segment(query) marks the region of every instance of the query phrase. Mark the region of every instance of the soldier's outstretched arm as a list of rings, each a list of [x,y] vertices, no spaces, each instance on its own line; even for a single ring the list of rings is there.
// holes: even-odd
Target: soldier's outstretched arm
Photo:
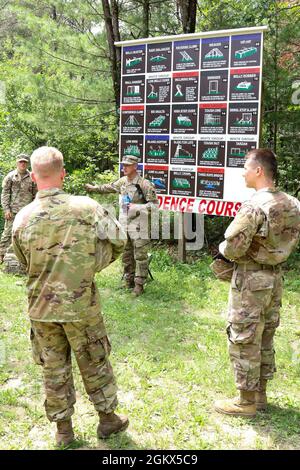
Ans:
[[[113,193],[118,193],[120,192],[120,188],[122,184],[122,178],[119,179],[112,183],[100,185],[93,185],[87,184],[85,185],[85,189],[89,192],[93,192],[102,194]]]
[[[258,208],[254,208],[250,203],[244,203],[240,209],[232,223],[230,224],[225,233],[225,240],[219,246],[220,253],[226,258],[232,260],[237,260],[246,254],[254,236],[265,219],[263,212]]]

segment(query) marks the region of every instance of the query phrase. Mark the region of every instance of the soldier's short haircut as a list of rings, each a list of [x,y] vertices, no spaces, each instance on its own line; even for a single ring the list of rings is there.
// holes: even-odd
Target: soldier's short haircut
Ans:
[[[30,159],[33,172],[43,179],[53,174],[58,173],[63,169],[63,155],[59,150],[54,147],[43,146],[35,150],[32,154]]]
[[[272,150],[265,148],[255,149],[250,151],[246,156],[247,159],[250,158],[260,166],[264,168],[265,175],[273,180],[277,180],[277,163],[276,156]]]

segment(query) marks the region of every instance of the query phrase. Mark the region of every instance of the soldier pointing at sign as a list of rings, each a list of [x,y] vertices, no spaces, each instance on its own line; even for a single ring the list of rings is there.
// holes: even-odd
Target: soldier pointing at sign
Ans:
[[[268,380],[272,379],[275,371],[275,362],[273,342],[275,331],[279,324],[279,316],[282,294],[282,281],[281,264],[285,262],[298,243],[300,234],[300,201],[276,189],[274,184],[277,174],[277,165],[276,158],[272,151],[267,149],[256,149],[248,153],[244,168],[244,176],[247,187],[254,188],[256,192],[253,197],[242,205],[237,215],[225,232],[225,241],[220,244],[219,249],[222,255],[227,259],[234,261],[234,267],[231,282],[227,333],[229,341],[229,352],[234,371],[236,386],[241,395],[235,400],[223,400],[216,402],[215,407],[218,412],[236,416],[254,416],[257,410],[265,410],[267,405],[266,389]]]
[[[121,196],[121,205],[120,222],[126,228],[128,239],[123,256],[124,273],[127,287],[133,288],[133,294],[137,296],[141,295],[144,291],[144,287],[148,274],[148,256],[149,238],[148,215],[150,211],[158,206],[158,201],[156,195],[155,189],[151,182],[137,174],[138,165],[138,158],[130,155],[124,157],[122,162],[125,176],[111,184],[105,184],[100,186],[87,184],[86,187],[87,191],[101,193],[119,193]]]

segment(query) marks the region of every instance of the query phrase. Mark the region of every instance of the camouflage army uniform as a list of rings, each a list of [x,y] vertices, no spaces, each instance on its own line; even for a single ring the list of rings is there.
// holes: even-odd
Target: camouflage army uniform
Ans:
[[[220,251],[226,258],[235,261],[235,266],[231,282],[229,301],[229,311],[227,332],[229,340],[229,352],[235,375],[236,386],[239,390],[250,391],[257,391],[263,382],[272,378],[275,371],[275,363],[273,341],[275,331],[279,324],[279,316],[282,294],[282,277],[280,265],[285,261],[298,244],[300,231],[300,204],[298,200],[282,192],[266,188],[256,192],[252,199],[242,205],[236,217],[225,232],[225,241],[220,244]]]
[[[96,192],[101,193],[110,193],[112,192],[119,193],[121,198],[120,222],[127,233],[128,238],[122,260],[124,267],[124,274],[125,278],[128,283],[134,282],[143,285],[146,281],[148,274],[148,250],[150,237],[149,232],[149,220],[148,216],[150,211],[158,206],[158,201],[156,195],[155,189],[150,181],[140,176],[136,176],[133,180],[129,180],[127,176],[125,176],[111,184],[105,184],[97,187]],[[132,203],[137,205],[136,210],[131,214],[123,203],[127,196]],[[139,192],[136,185],[140,186],[143,196]]]
[[[110,345],[102,317],[99,294],[94,281],[94,273],[103,269],[119,256],[126,242],[126,236],[119,223],[108,214],[98,203],[87,197],[71,196],[58,189],[52,189],[39,191],[35,200],[19,212],[15,219],[13,227],[13,246],[18,259],[27,267],[29,315],[31,322],[31,338],[34,361],[43,366],[46,397],[45,406],[47,415],[50,421],[62,421],[68,418],[74,413],[75,393],[72,375],[71,358],[72,349],[81,373],[86,390],[97,411],[108,413],[113,411],[117,404],[117,387],[109,360]]]
[[[4,179],[2,184],[1,203],[4,212],[10,211],[13,217],[9,220],[5,220],[5,224],[0,243],[0,256],[4,256],[7,249],[11,243],[12,227],[15,216],[21,208],[32,202],[35,197],[37,190],[36,184],[31,179],[28,169],[24,175],[15,170],[9,173]]]

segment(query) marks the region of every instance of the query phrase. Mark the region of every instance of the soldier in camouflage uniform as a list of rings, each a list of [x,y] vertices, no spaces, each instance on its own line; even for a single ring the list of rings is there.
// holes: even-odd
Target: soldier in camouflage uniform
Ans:
[[[86,185],[88,191],[104,194],[113,192],[121,194],[121,202],[120,221],[122,225],[127,231],[128,239],[122,260],[124,267],[124,275],[127,287],[133,288],[133,294],[137,296],[143,293],[145,283],[148,275],[149,221],[148,215],[151,210],[158,207],[158,202],[154,186],[150,181],[138,175],[137,171],[138,167],[138,157],[128,155],[124,157],[122,162],[125,176],[110,184],[105,184],[100,186]]]
[[[20,154],[17,158],[17,169],[10,172],[4,179],[2,184],[1,203],[4,212],[5,224],[0,243],[0,263],[2,263],[7,249],[11,245],[12,227],[15,216],[21,208],[32,202],[35,197],[37,190],[36,184],[31,180],[30,173],[27,168],[29,161],[29,157],[24,154]]]
[[[220,400],[214,405],[217,411],[226,414],[241,416],[254,416],[257,410],[265,410],[267,405],[267,381],[273,378],[275,367],[273,340],[276,329],[279,325],[279,316],[282,294],[282,280],[281,265],[298,245],[300,230],[300,204],[298,200],[274,188],[277,170],[276,156],[269,149],[255,149],[248,154],[245,165],[244,176],[247,187],[254,188],[256,192],[251,199],[243,204],[234,220],[225,231],[225,241],[220,244],[220,252],[226,258],[234,261],[234,265],[229,300],[229,311],[227,332],[229,341],[229,354],[233,366],[236,386],[240,393],[239,399],[231,400]]]
[[[101,312],[100,298],[94,279],[94,274],[107,266],[119,256],[126,244],[126,235],[117,221],[99,204],[88,197],[72,196],[65,193],[61,189],[65,173],[63,167],[63,156],[56,148],[42,147],[32,154],[31,160],[33,172],[32,176],[39,189],[36,199],[17,214],[13,226],[13,248],[20,262],[26,266],[28,277],[28,291],[29,315],[31,322],[31,338],[34,361],[43,367],[45,391],[46,395],[45,408],[48,419],[57,423],[56,443],[67,445],[74,439],[71,417],[74,412],[75,392],[72,375],[71,350],[73,351],[81,373],[85,388],[100,417],[100,421],[97,431],[98,437],[104,438],[127,427],[128,419],[114,413],[117,403],[117,388],[112,368],[108,358],[111,349]]]

